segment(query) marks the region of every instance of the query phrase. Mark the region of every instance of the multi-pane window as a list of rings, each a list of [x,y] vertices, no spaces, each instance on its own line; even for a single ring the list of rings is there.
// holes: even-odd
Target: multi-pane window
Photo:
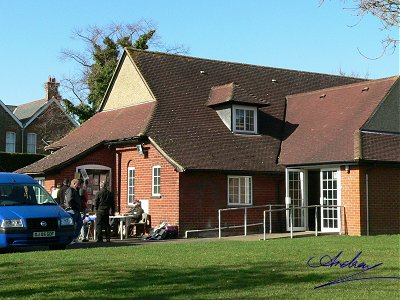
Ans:
[[[5,152],[6,152],[10,153],[15,152],[16,138],[16,133],[14,132],[6,132],[6,147]]]
[[[228,176],[228,205],[252,205],[252,177],[248,176]]]
[[[47,197],[44,193],[42,189],[39,188],[34,186],[33,188],[37,199],[37,201],[39,204],[44,203],[47,201]],[[38,177],[34,178],[42,187],[45,187],[45,178],[43,177]]]
[[[235,106],[234,107],[234,132],[253,133],[257,133],[257,110],[255,107]]]
[[[128,205],[133,205],[135,192],[135,168],[131,167],[129,167],[128,170],[128,185],[127,183],[128,189]]]
[[[161,177],[160,170],[161,170],[160,166],[153,166],[152,171],[152,195],[155,196],[160,196],[160,189]]]
[[[322,171],[322,185],[323,205],[338,205],[338,199],[339,201],[338,192],[338,171],[328,170],[326,171]],[[323,227],[327,229],[333,229],[338,228],[338,224],[339,216],[338,211],[339,209],[335,207],[324,207],[322,210],[322,215]]]
[[[34,133],[27,133],[27,153],[36,153],[36,151],[37,135]]]

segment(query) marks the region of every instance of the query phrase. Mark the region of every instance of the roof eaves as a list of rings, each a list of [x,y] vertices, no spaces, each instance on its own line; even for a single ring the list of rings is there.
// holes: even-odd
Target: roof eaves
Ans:
[[[0,99],[0,105],[12,118],[21,128],[23,128],[23,124],[22,123],[8,108]]]
[[[43,173],[47,173],[51,171],[56,170],[75,161],[89,153],[94,150],[98,148],[104,144],[103,140],[102,142],[99,143],[94,145],[91,147],[81,152],[77,155],[70,158],[62,162],[61,163],[46,169],[42,170]]]
[[[170,157],[151,137],[148,137],[148,138],[150,142],[155,148],[167,161],[173,165],[178,172],[184,172],[186,169]]]

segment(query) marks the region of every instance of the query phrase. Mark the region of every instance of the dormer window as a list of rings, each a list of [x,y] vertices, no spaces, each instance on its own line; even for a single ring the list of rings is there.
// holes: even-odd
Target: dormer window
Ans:
[[[232,82],[221,86],[212,87],[206,104],[209,107],[213,108],[226,126],[232,133],[241,134],[258,134],[258,127],[257,122],[258,108],[268,106],[271,104],[263,99],[260,99],[237,84]]]
[[[255,107],[251,107],[234,105],[233,108],[233,131],[236,133],[251,133],[256,134],[257,132],[257,108]]]

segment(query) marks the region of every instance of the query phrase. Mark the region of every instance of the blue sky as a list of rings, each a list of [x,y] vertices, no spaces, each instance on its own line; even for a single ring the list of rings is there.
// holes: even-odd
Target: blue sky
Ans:
[[[321,7],[318,0],[170,0],[137,1],[73,0],[64,1],[32,0],[0,0],[0,98],[4,103],[15,105],[44,98],[44,83],[49,75],[54,76],[59,80],[74,73],[78,65],[60,60],[60,53],[63,48],[79,49],[83,47],[82,43],[71,39],[72,30],[93,25],[103,26],[112,23],[129,23],[144,19],[150,20],[157,25],[157,33],[166,44],[184,44],[189,50],[188,56],[323,73],[338,74],[340,69],[348,75],[355,74],[372,79],[386,77],[399,74],[399,51],[376,60],[368,59],[359,54],[357,47],[368,57],[378,57],[382,50],[381,40],[389,33],[380,31],[382,24],[373,16],[360,19],[349,9],[343,9],[352,7],[352,1],[326,0]]]

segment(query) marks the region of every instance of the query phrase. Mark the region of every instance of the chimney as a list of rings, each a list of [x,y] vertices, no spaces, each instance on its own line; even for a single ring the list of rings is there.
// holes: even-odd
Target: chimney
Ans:
[[[58,99],[56,100],[61,100],[62,98],[58,91],[58,87],[60,86],[60,83],[56,82],[56,78],[50,76],[49,75],[48,80],[45,84],[46,93],[45,100],[49,100],[53,98]]]

